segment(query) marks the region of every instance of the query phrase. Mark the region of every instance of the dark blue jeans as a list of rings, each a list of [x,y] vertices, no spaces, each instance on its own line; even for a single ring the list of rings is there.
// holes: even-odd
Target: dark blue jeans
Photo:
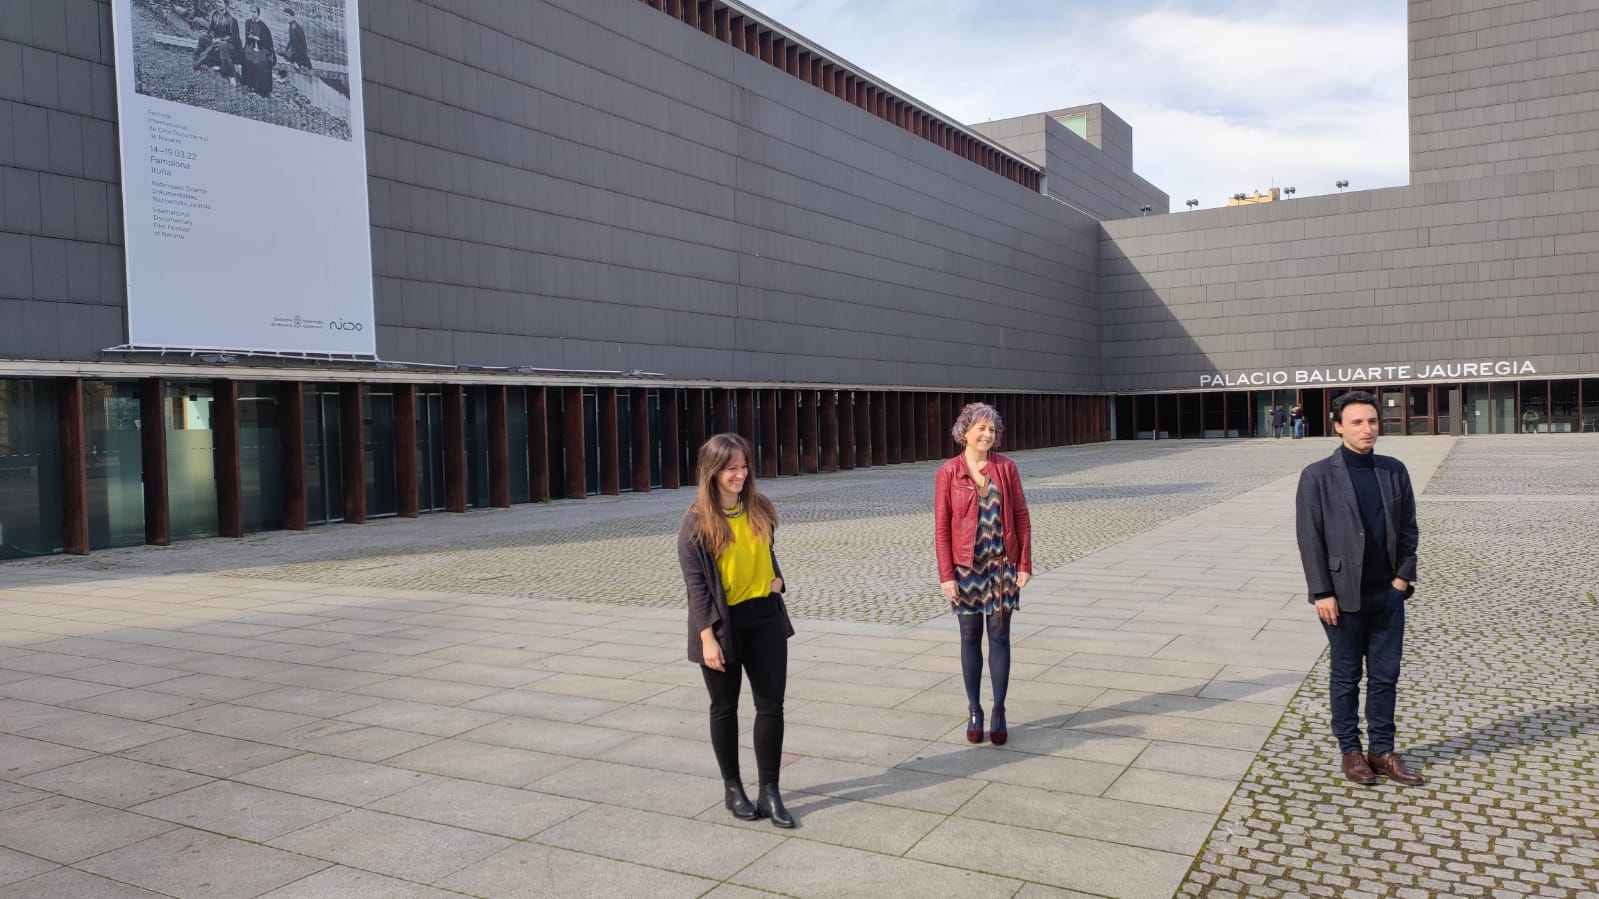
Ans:
[[[1330,644],[1330,698],[1332,730],[1339,743],[1341,753],[1360,751],[1362,747],[1359,723],[1359,690],[1364,666],[1366,681],[1366,701],[1365,710],[1371,755],[1381,755],[1394,750],[1396,689],[1400,671],[1405,617],[1404,592],[1390,588],[1362,597],[1360,612],[1340,611],[1337,626],[1323,625]]]

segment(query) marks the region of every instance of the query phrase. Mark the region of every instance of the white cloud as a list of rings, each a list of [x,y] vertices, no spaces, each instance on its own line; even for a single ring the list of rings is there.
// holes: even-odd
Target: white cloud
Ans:
[[[1338,5],[1255,1],[1190,5],[1029,0],[1002,4],[972,0],[763,0],[755,8],[962,122],[977,122],[1091,102],[1103,102],[1134,127],[1136,169],[1171,195],[1176,210],[1191,196],[1205,206],[1222,205],[1229,194],[1277,185],[1296,185],[1300,196],[1332,192],[1335,179],[1346,178],[1358,189],[1399,185],[1408,181],[1408,146],[1405,11],[1401,0]]]

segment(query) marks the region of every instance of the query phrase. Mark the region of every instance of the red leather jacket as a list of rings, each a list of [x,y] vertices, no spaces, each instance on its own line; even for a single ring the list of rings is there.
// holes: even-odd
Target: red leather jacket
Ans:
[[[955,565],[972,566],[976,538],[978,503],[977,484],[972,478],[963,456],[957,456],[941,466],[935,477],[934,517],[937,560],[940,582],[956,580]],[[1000,489],[1006,557],[1019,573],[1032,573],[1030,516],[1016,466],[1006,456],[990,452],[985,472]]]

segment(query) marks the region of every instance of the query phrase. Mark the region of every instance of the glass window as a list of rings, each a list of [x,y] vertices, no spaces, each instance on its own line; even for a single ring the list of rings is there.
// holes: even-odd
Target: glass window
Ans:
[[[1086,139],[1088,117],[1086,113],[1071,114],[1055,116],[1056,121],[1079,137]]]
[[[344,520],[340,426],[340,396],[336,387],[306,386],[304,399],[306,476],[308,500],[308,519],[311,524],[335,523]]]
[[[1505,434],[1517,433],[1520,426],[1516,410],[1518,385],[1513,383],[1490,384],[1491,404],[1492,433]]]
[[[62,546],[58,423],[54,382],[41,380],[0,380],[0,559],[26,557],[61,552]]]
[[[1406,388],[1408,411],[1408,433],[1415,435],[1425,435],[1433,433],[1430,416],[1432,389],[1431,385],[1419,385]]]
[[[211,423],[213,395],[209,382],[168,382],[165,387],[163,410],[167,431],[168,492],[170,535],[173,540],[214,536],[218,533],[217,488],[215,474],[214,434]]]
[[[417,426],[419,469],[419,508],[421,512],[437,512],[445,509],[442,393],[436,388],[429,390],[419,390],[417,396]]]
[[[487,428],[487,388],[473,386],[464,388],[465,421],[466,435],[467,496],[468,506],[472,508],[486,508],[490,506],[490,495]]]
[[[1578,380],[1556,380],[1550,382],[1549,417],[1548,430],[1558,433],[1570,433],[1580,430],[1578,403]]]
[[[1528,381],[1519,384],[1521,414],[1520,415],[1521,429],[1523,433],[1536,433],[1548,430],[1549,419],[1547,405],[1547,381]]]
[[[279,385],[242,383],[239,387],[240,454],[244,527],[247,532],[279,529],[283,527],[282,455],[279,422]]]
[[[1599,379],[1586,379],[1581,384],[1581,431],[1594,432],[1599,431]]]
[[[90,528],[91,549],[141,545],[145,539],[139,385],[135,382],[84,381],[84,405],[87,481]]]
[[[1490,386],[1486,384],[1473,383],[1464,385],[1463,396],[1463,409],[1464,431],[1468,435],[1494,433],[1491,407]]]
[[[388,387],[370,390],[363,389],[362,406],[364,449],[364,471],[367,514],[369,518],[391,516],[397,514],[397,491],[396,452],[394,444],[394,396]]]
[[[517,387],[507,388],[507,421],[510,497],[512,503],[528,503],[531,499],[528,450],[528,435],[529,425],[526,389]]]

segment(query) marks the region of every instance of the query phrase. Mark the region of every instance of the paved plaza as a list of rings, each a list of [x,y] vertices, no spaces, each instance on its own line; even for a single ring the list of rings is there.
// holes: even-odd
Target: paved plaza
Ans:
[[[1294,544],[1292,504],[1298,469],[1333,449],[1333,440],[1109,444],[1016,453],[1034,513],[1037,572],[1016,621],[1008,746],[966,745],[957,640],[934,580],[930,506],[933,462],[764,482],[784,521],[777,537],[799,634],[792,640],[783,785],[797,830],[735,821],[723,810],[698,671],[684,660],[682,589],[672,545],[686,490],[96,553],[0,564],[0,897],[134,897],[754,897],[1323,895],[1599,897],[1599,555],[1599,436],[1388,439],[1380,448],[1408,463],[1421,495],[1421,578],[1412,604],[1399,711],[1400,743],[1429,786],[1357,788],[1334,776],[1337,755],[1325,724],[1325,640],[1307,604]]]

